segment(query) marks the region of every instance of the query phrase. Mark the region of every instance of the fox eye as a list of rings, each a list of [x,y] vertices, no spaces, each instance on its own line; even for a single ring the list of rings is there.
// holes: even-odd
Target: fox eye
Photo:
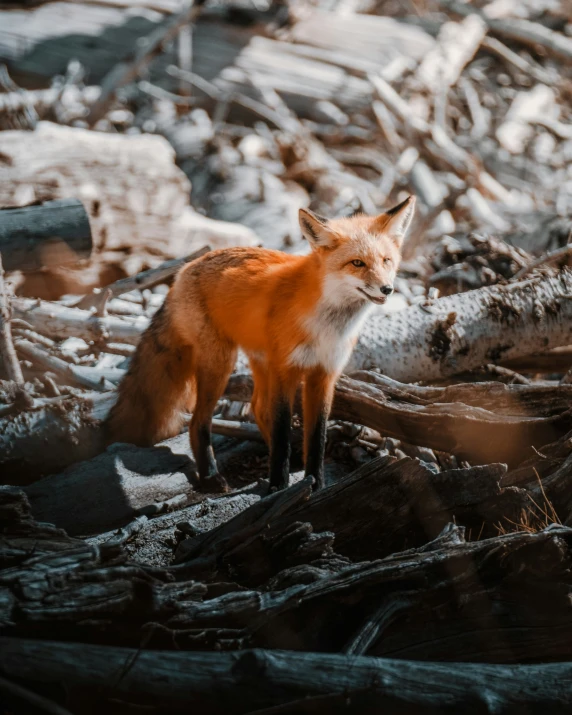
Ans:
[[[359,259],[354,259],[356,260],[352,260],[352,264],[357,267],[365,267],[365,263]]]
[[[384,258],[383,263],[386,264],[390,264],[392,263],[392,259],[390,258]]]

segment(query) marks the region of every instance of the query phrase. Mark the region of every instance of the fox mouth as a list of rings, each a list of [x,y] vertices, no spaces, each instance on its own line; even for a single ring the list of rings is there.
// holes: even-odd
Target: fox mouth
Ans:
[[[387,296],[383,295],[379,296],[373,296],[368,293],[364,290],[358,286],[358,290],[372,302],[372,303],[381,305],[385,303],[387,299]]]

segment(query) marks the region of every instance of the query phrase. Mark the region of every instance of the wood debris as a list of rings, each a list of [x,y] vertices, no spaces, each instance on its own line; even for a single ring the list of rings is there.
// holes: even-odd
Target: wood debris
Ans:
[[[572,149],[570,8],[566,0],[413,1],[363,0],[177,2],[165,0],[75,2],[14,3],[0,10],[0,250],[6,274],[0,269],[0,696],[10,712],[181,713],[444,712],[570,711],[570,563],[572,543],[572,268]],[[204,494],[197,489],[195,464],[186,432],[147,449],[119,443],[104,449],[101,427],[143,332],[162,305],[178,268],[213,248],[258,245],[300,254],[309,250],[298,229],[298,209],[306,206],[328,217],[377,212],[415,192],[420,207],[390,299],[369,317],[345,374],[339,379],[327,431],[326,488],[314,494],[303,474],[300,401],[295,402],[290,488],[269,494],[268,452],[250,409],[253,384],[242,354],[213,418],[213,444],[229,495]]]

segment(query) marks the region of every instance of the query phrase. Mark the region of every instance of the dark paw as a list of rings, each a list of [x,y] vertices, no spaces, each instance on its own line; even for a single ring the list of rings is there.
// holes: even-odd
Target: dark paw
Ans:
[[[312,476],[312,489],[313,491],[317,491],[323,489],[325,486],[325,482],[323,477],[319,477],[317,478]]]
[[[209,493],[226,493],[230,491],[230,488],[226,480],[220,474],[216,473],[216,474],[200,478],[200,490]]]

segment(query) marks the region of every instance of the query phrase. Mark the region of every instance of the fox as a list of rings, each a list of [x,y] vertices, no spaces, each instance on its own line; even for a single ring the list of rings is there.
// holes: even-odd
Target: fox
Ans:
[[[312,249],[304,256],[258,247],[230,247],[209,252],[180,268],[165,300],[141,338],[128,371],[119,386],[117,400],[105,424],[108,439],[147,447],[181,432],[185,411],[192,413],[189,428],[190,443],[201,489],[224,492],[230,488],[217,468],[211,437],[211,422],[217,402],[223,394],[241,348],[247,356],[254,380],[251,408],[260,431],[270,450],[269,479],[272,492],[289,486],[291,420],[295,395],[302,385],[303,449],[306,476],[312,476],[313,490],[324,487],[324,462],[327,428],[336,382],[353,350],[366,317],[373,307],[384,303],[390,295],[401,258],[402,245],[414,214],[415,196],[409,196],[398,205],[376,216],[361,214],[329,220],[307,209],[299,209],[299,228]]]

